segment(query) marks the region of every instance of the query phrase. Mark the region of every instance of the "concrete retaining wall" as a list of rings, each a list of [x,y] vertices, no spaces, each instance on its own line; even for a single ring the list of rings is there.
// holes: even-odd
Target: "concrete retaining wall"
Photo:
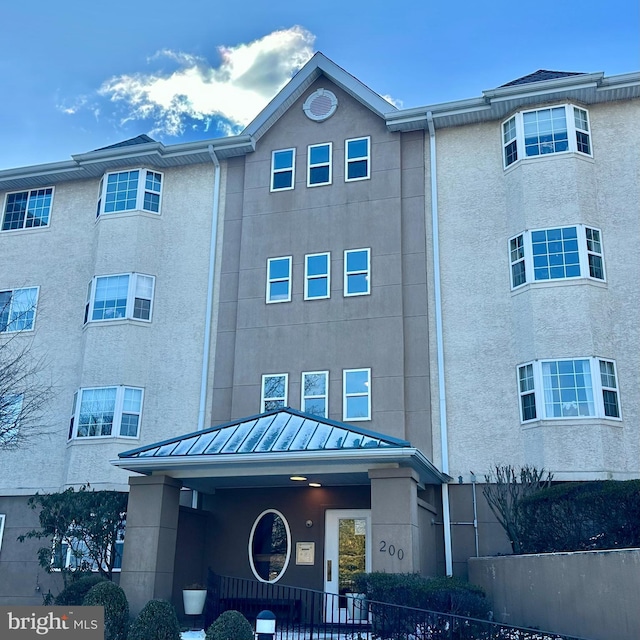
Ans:
[[[595,640],[638,640],[640,636],[640,549],[475,558],[469,559],[469,581],[484,588],[493,603],[495,621],[564,633]]]

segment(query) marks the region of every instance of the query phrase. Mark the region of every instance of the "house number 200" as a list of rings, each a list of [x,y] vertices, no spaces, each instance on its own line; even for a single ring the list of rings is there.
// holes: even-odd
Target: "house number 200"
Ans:
[[[396,548],[394,544],[389,544],[385,541],[383,539],[380,543],[380,547],[379,551],[382,553],[387,553],[391,556],[397,556],[398,559],[401,560],[404,558],[404,550],[400,548]]]

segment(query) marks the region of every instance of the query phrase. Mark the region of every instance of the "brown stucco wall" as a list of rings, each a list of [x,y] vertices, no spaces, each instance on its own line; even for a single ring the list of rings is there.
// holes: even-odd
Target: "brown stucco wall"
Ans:
[[[469,580],[484,588],[492,601],[495,620],[521,626],[529,626],[596,640],[637,640],[640,636],[640,616],[638,612],[638,595],[640,591],[640,549],[564,553],[484,558],[470,558],[469,563]]]

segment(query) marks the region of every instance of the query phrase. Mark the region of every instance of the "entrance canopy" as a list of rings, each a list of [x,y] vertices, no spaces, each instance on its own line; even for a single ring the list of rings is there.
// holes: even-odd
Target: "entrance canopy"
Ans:
[[[292,486],[298,477],[327,486],[369,484],[368,473],[371,469],[406,467],[416,470],[422,484],[440,484],[448,481],[449,477],[438,471],[422,452],[406,441],[286,408],[242,419],[124,452],[112,464],[123,469],[147,475],[164,475],[181,479],[183,486],[206,492],[219,487]]]

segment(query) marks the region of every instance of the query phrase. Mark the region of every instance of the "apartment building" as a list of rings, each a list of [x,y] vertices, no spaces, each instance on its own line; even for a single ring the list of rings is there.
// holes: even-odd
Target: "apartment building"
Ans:
[[[0,564],[0,602],[37,602],[35,587],[44,579],[31,549],[14,541],[35,517],[26,507],[26,496],[90,482],[96,488],[130,489],[130,499],[120,581],[136,610],[152,597],[176,597],[187,577],[202,577],[208,566],[219,573],[343,593],[350,585],[337,569],[344,543],[361,548],[359,569],[466,575],[467,557],[509,551],[508,542],[489,512],[478,486],[494,464],[530,464],[550,469],[558,479],[630,478],[640,476],[636,363],[640,350],[637,324],[640,274],[631,249],[640,237],[640,135],[634,125],[640,115],[640,76],[538,71],[469,100],[398,110],[320,53],[315,56],[239,136],[166,147],[144,136],[59,163],[0,172],[3,217],[0,235],[0,292],[15,301],[38,299],[34,316],[18,337],[45,354],[56,389],[49,431],[24,449],[2,453],[0,512],[5,515]]]

